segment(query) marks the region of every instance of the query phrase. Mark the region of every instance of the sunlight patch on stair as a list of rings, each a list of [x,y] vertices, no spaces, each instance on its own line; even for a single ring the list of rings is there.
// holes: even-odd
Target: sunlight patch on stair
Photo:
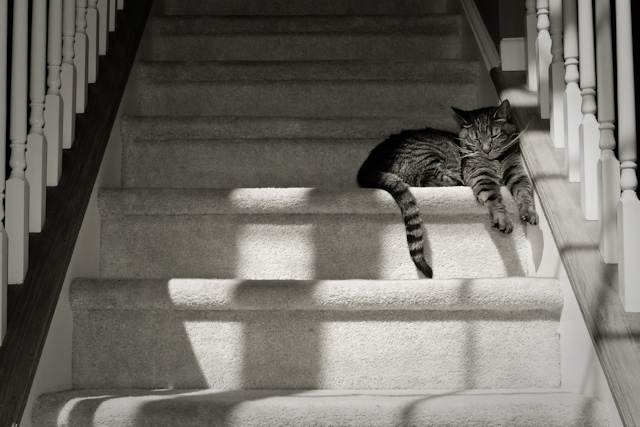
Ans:
[[[74,414],[77,410],[77,406],[84,406],[88,403],[98,406],[104,401],[116,397],[113,395],[100,395],[98,396],[82,397],[70,399],[60,410],[57,420],[57,425],[64,426],[68,425],[72,425],[73,420],[72,419]]]
[[[236,247],[237,253],[236,272],[235,276],[247,279],[259,279],[267,276],[273,279],[285,279],[293,277],[301,279],[311,279],[316,277],[315,267],[316,259],[315,249],[313,244],[314,230],[314,224],[266,224],[254,223],[241,225],[237,232],[237,242]]]
[[[224,384],[228,387],[242,388],[246,386],[243,382],[243,366],[246,352],[243,339],[238,339],[244,335],[245,324],[237,321],[222,321],[216,322],[216,333],[212,334],[210,322],[204,321],[184,321],[184,329],[191,345],[195,360],[199,366],[199,370],[204,377],[206,384],[210,387],[217,385]],[[212,369],[212,367],[221,367],[225,369]]]

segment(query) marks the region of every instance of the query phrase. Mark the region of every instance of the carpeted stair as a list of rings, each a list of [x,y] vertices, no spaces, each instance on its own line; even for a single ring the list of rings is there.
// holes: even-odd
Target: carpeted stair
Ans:
[[[429,125],[453,130],[457,127],[449,107],[477,108],[481,64],[466,55],[462,41],[468,29],[453,0],[285,0],[269,2],[254,0],[159,0],[146,35],[151,54],[138,63],[139,115],[123,119],[123,188],[103,189],[98,200],[102,219],[101,278],[76,280],[69,291],[74,317],[73,390],[40,396],[34,409],[34,426],[114,427],[171,426],[421,426],[598,427],[608,425],[608,416],[599,401],[560,390],[560,349],[558,327],[564,296],[554,279],[528,277],[531,257],[524,224],[518,220],[512,198],[504,194],[516,225],[513,234],[503,235],[490,226],[488,215],[466,187],[415,189],[427,235],[426,255],[436,272],[433,280],[422,279],[409,258],[402,219],[392,198],[384,191],[358,188],[354,176],[370,150],[392,132]]]

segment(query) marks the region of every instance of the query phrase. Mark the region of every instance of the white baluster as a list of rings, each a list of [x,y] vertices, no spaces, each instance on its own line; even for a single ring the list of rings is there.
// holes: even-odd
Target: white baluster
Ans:
[[[8,52],[7,46],[8,36],[8,4],[5,0],[0,3],[0,135],[2,135],[3,147],[0,151],[0,346],[1,348],[7,327],[7,296],[8,274],[8,242],[7,235],[4,225],[4,219],[5,215],[4,210],[6,163],[5,137],[6,133],[7,103],[7,99],[6,95]]]
[[[99,69],[98,65],[99,59],[98,41],[99,35],[99,19],[97,7],[97,0],[88,0],[87,16],[87,27],[88,51],[88,83],[96,83],[99,73]]]
[[[98,0],[97,6],[99,18],[99,38],[99,55],[103,56],[107,54],[108,49],[109,23],[109,0]]]
[[[617,208],[618,238],[618,266],[619,294],[626,311],[640,312],[640,287],[638,281],[640,274],[640,210],[640,204],[636,192],[638,181],[636,172],[637,163],[635,102],[634,98],[635,90],[633,56],[631,10],[630,0],[616,0],[615,4],[616,16],[617,70],[618,118],[618,150],[621,163],[621,184],[622,194]]]
[[[123,10],[124,8],[124,0],[118,0],[118,10]]]
[[[74,61],[75,19],[75,0],[63,0],[62,49],[62,54],[61,93],[63,100],[63,148],[67,149],[72,147],[75,137],[76,99],[77,77]]]
[[[552,42],[551,48],[552,62],[549,69],[550,97],[550,130],[551,138],[556,148],[562,148],[565,146],[564,137],[564,131],[565,123],[563,109],[563,97],[566,87],[564,79],[565,69],[564,71],[562,24],[562,0],[550,0],[550,34]]]
[[[600,237],[599,248],[604,261],[608,263],[617,263],[617,205],[620,195],[620,163],[616,157],[614,151],[616,144],[614,133],[615,127],[615,116],[612,42],[610,0],[596,0],[595,5],[596,29],[597,33],[596,42],[598,97],[597,95],[598,111],[598,120],[600,124],[600,139],[599,143],[601,154],[598,164],[598,188]]]
[[[74,64],[76,68],[77,85],[76,92],[76,113],[80,114],[84,113],[87,103],[88,97],[88,44],[86,31],[87,23],[86,19],[87,5],[87,0],[76,0],[76,7],[75,22],[76,28],[74,46]]]
[[[19,1],[14,3],[10,101],[10,144],[11,152],[9,165],[12,170],[6,184],[6,215],[5,224],[9,243],[8,264],[8,283],[13,284],[21,284],[25,278],[28,267],[28,244],[29,184],[26,179],[25,172],[26,165],[27,115],[28,45],[28,2]]]
[[[563,7],[565,74],[566,89],[563,98],[563,111],[565,119],[565,128],[564,137],[566,150],[565,155],[567,174],[570,182],[578,182],[580,178],[580,161],[579,128],[582,118],[581,106],[582,102],[581,92],[578,83],[580,79],[578,57],[579,53],[578,44],[578,31],[577,0],[563,0]]]
[[[61,177],[62,169],[63,120],[63,102],[60,90],[61,86],[62,42],[62,0],[49,0],[49,15],[47,49],[48,72],[47,79],[48,90],[45,101],[44,121],[45,119],[44,132],[47,143],[47,186],[57,186]]]
[[[115,0],[111,0],[109,4],[109,31],[113,33],[116,29],[116,15],[117,5]]]
[[[579,29],[580,79],[580,85],[582,93],[582,108],[583,118],[579,129],[580,147],[580,166],[581,206],[586,220],[598,220],[598,197],[597,164],[600,157],[599,143],[600,139],[600,126],[595,115],[597,111],[596,96],[596,76],[593,19],[593,13],[591,0],[579,0],[578,5]]]
[[[32,5],[31,46],[30,81],[30,116],[29,120],[30,128],[27,138],[27,146],[26,159],[28,166],[25,173],[29,183],[30,199],[29,232],[40,232],[45,222],[46,202],[47,154],[47,143],[43,129],[45,101],[47,28],[47,0],[33,0]]]
[[[525,53],[525,65],[528,89],[531,91],[535,91],[538,89],[538,85],[536,67],[536,42],[538,34],[537,25],[537,19],[536,0],[526,0],[525,34],[526,38],[525,43],[526,52]]]
[[[538,82],[538,107],[541,118],[545,119],[549,118],[550,93],[549,68],[552,61],[551,48],[551,39],[549,31],[550,24],[549,19],[549,0],[537,0],[536,4],[537,12],[537,24],[538,36],[536,42],[536,71]]]

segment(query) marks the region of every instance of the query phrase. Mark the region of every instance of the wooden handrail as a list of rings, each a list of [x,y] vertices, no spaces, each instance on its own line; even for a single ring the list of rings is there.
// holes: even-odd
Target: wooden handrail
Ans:
[[[100,58],[100,77],[97,82],[89,87],[89,103],[84,114],[77,118],[75,142],[73,148],[64,152],[64,171],[58,186],[47,188],[47,219],[41,233],[30,235],[30,266],[23,284],[9,287],[7,331],[0,353],[0,427],[13,427],[19,424],[26,404],[51,322],[100,165],[137,50],[153,0],[132,0],[126,2],[126,7],[118,12],[118,31],[110,34],[110,49],[106,56]]]

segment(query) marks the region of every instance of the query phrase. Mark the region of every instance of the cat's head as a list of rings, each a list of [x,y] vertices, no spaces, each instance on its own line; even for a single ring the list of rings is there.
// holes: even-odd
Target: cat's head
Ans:
[[[511,108],[508,100],[504,100],[499,107],[487,107],[469,111],[465,111],[454,108],[453,109],[461,121],[463,126],[459,133],[459,137],[461,148],[468,152],[473,152],[484,155],[490,158],[497,158],[509,148],[513,145],[513,137],[517,130],[517,126],[511,119]]]

